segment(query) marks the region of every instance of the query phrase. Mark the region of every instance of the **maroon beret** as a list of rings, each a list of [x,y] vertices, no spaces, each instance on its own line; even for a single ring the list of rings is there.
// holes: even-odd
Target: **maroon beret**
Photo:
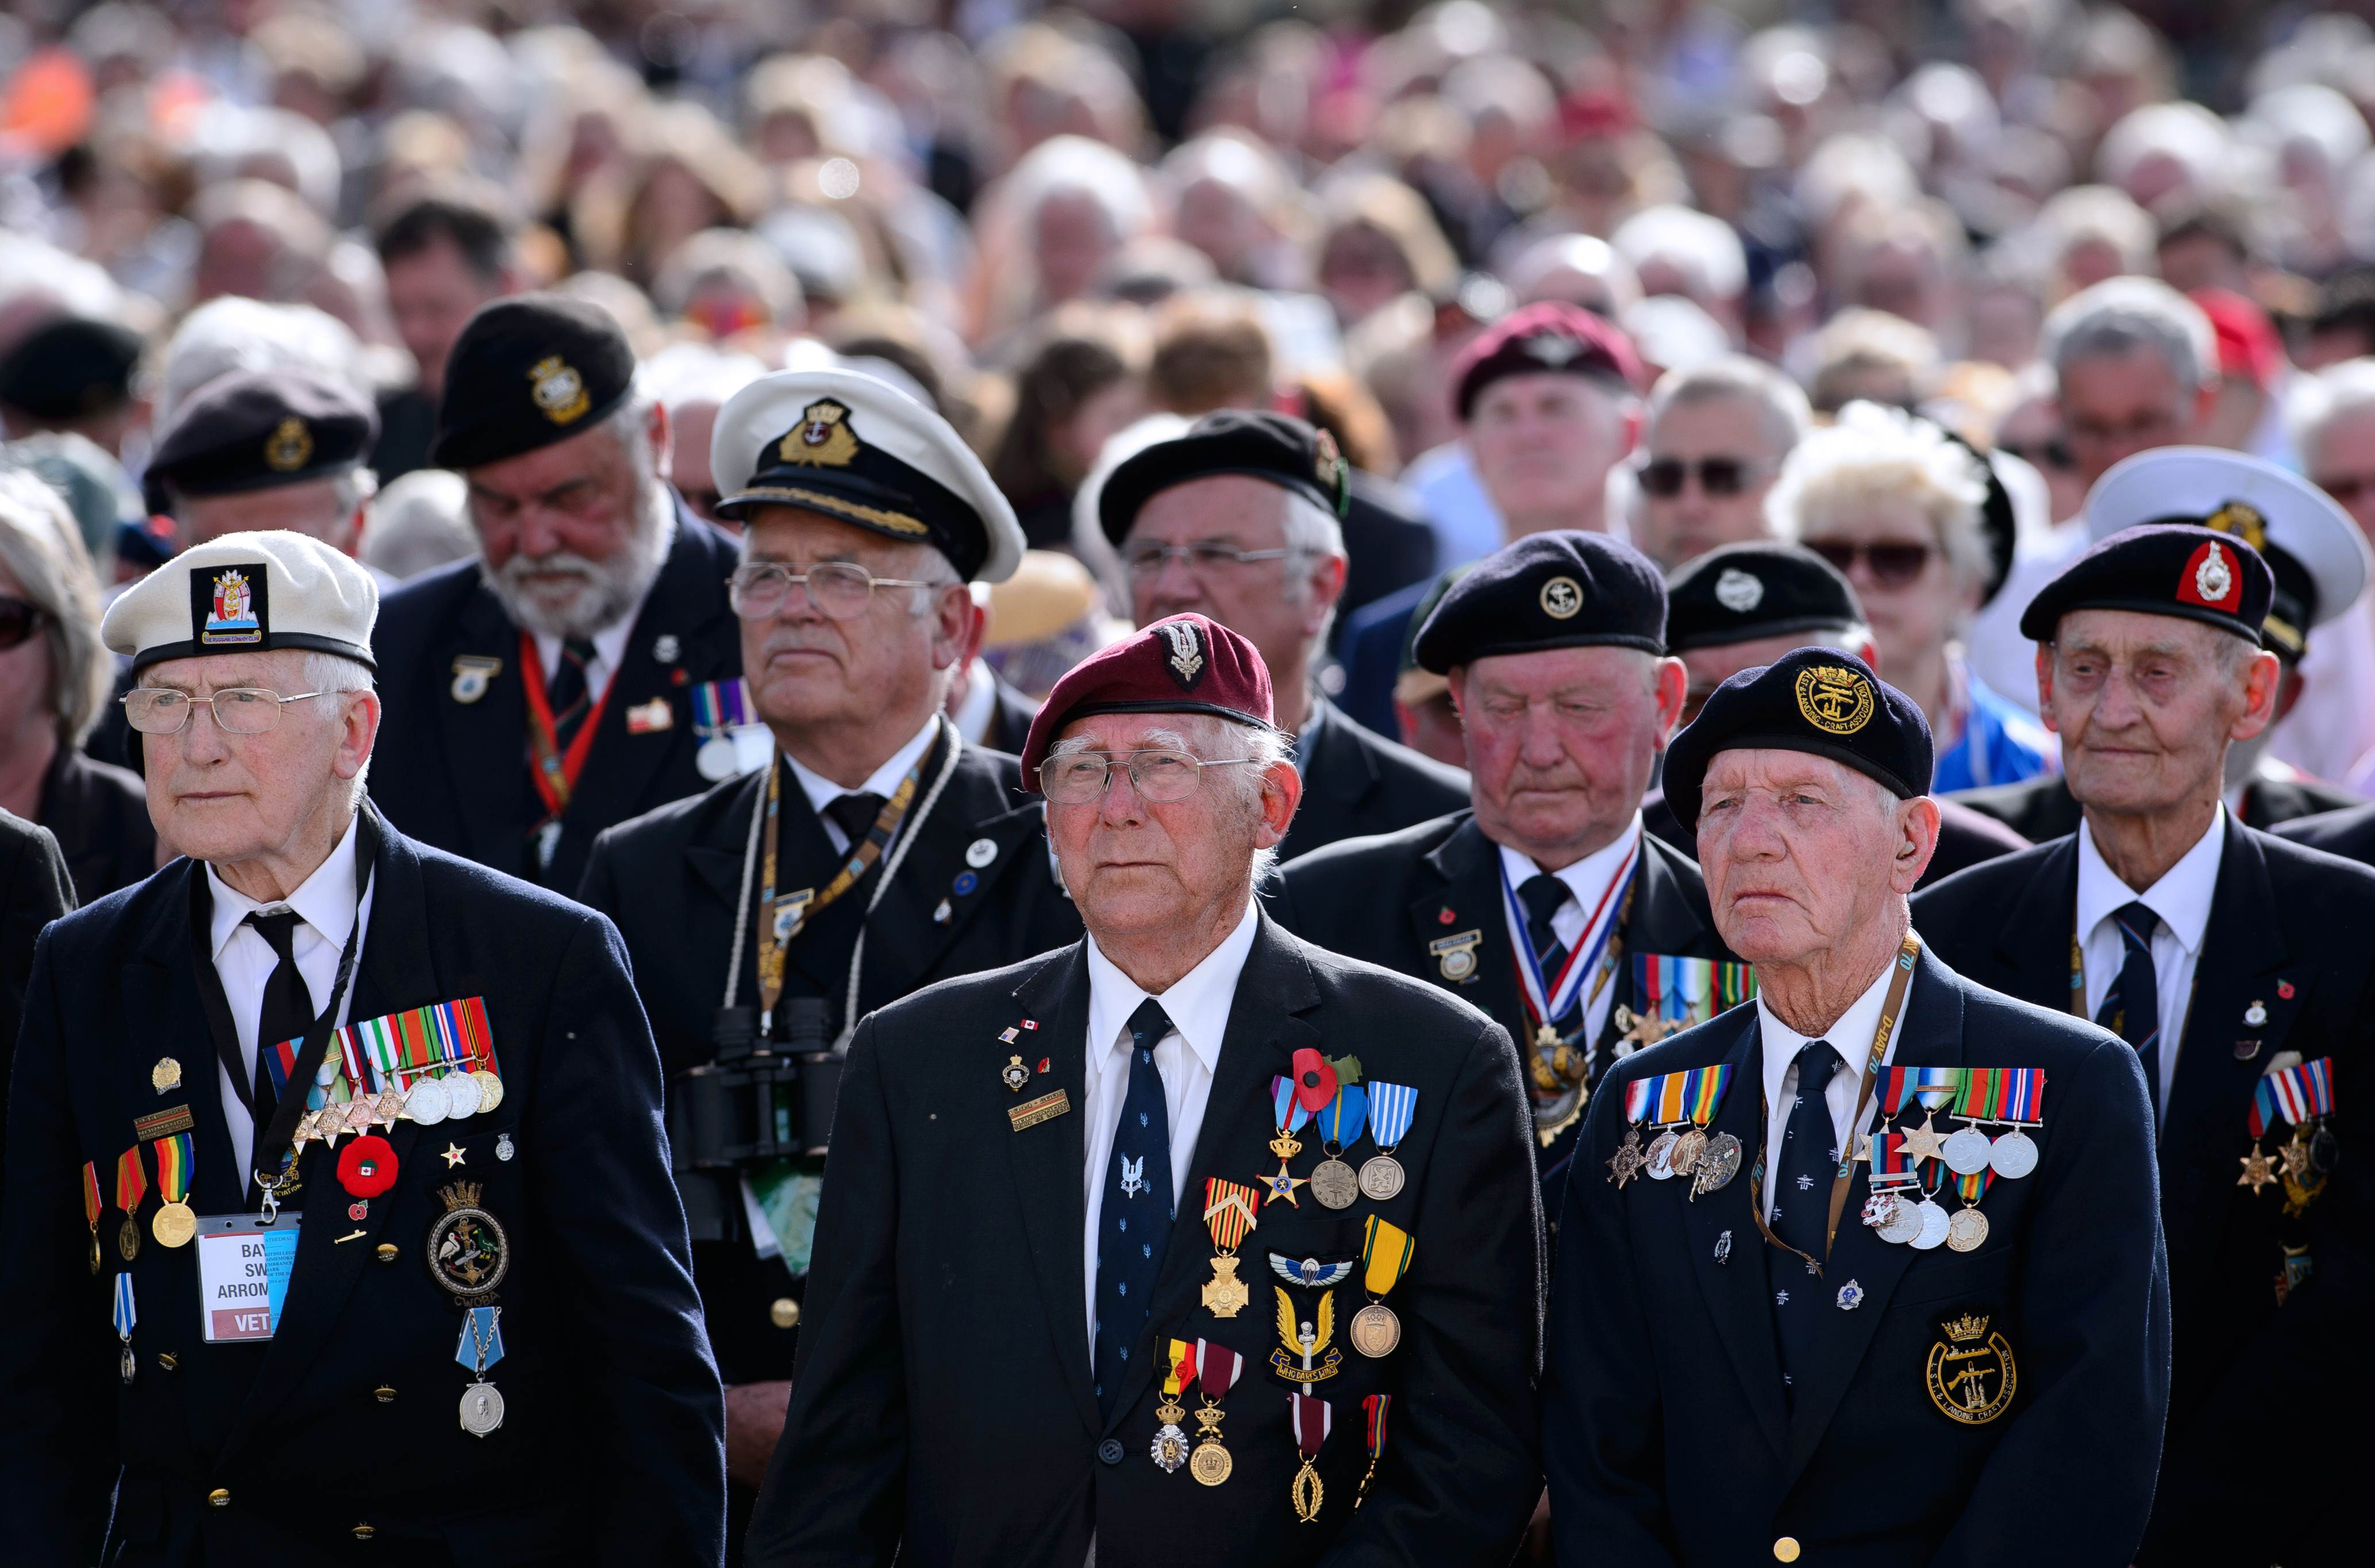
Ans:
[[[1098,714],[1122,713],[1199,713],[1274,728],[1271,681],[1259,654],[1245,637],[1192,611],[1156,621],[1081,661],[1057,682],[1034,720],[1021,759],[1023,788],[1035,794],[1039,789],[1038,769],[1063,728],[1074,720]]]
[[[1542,372],[1576,374],[1611,383],[1625,391],[1639,391],[1644,378],[1640,362],[1627,336],[1619,328],[1586,309],[1562,301],[1547,301],[1517,309],[1471,340],[1453,364],[1457,413],[1463,423],[1470,418],[1476,399],[1490,383],[1507,376]]]

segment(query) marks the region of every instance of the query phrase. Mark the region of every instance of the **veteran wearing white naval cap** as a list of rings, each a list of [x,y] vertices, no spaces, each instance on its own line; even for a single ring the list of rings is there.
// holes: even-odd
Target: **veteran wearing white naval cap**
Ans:
[[[188,857],[49,926],[35,955],[16,1069],[0,1237],[8,1257],[11,1330],[0,1343],[0,1506],[11,1564],[316,1562],[366,1549],[398,1562],[718,1563],[724,1526],[722,1396],[705,1344],[659,1117],[659,1067],[614,928],[589,910],[407,839],[362,797],[382,718],[371,641],[378,593],[364,569],[310,536],[230,533],[182,554],[114,601],[102,635],[133,666],[126,714],[140,744],[151,817]]]

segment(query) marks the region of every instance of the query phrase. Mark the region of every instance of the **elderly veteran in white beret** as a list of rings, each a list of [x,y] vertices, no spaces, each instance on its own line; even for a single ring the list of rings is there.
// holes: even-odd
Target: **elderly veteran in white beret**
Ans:
[[[189,857],[48,927],[34,959],[15,1077],[0,1240],[10,1259],[13,1330],[0,1345],[0,1503],[12,1562],[72,1563],[128,1555],[156,1562],[318,1561],[373,1539],[394,1559],[443,1556],[451,1529],[492,1553],[534,1548],[597,1562],[715,1564],[723,1559],[722,1397],[700,1329],[683,1220],[663,1154],[657,1060],[612,926],[584,908],[406,839],[362,797],[381,718],[370,641],[378,593],[364,568],[307,536],[231,533],[183,553],[115,600],[101,632],[134,668],[125,710],[141,746],[151,818]]]

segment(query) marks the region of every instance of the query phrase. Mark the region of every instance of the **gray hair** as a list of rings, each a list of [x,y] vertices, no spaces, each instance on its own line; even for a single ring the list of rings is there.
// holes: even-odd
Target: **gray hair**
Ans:
[[[404,474],[372,495],[359,557],[364,564],[401,580],[477,554],[478,541],[469,521],[467,481],[456,472],[423,468]]]
[[[1935,425],[1890,407],[1859,400],[1846,405],[1832,426],[1814,432],[1790,454],[1767,501],[1767,516],[1778,536],[1798,541],[1830,506],[1878,499],[1902,500],[1915,505],[1932,527],[1956,582],[1966,586],[1984,583],[1991,561],[1980,521],[1987,490],[1980,461]]]
[[[151,420],[156,430],[165,430],[192,394],[219,376],[236,371],[270,371],[295,367],[328,377],[368,397],[372,392],[361,346],[350,328],[312,305],[267,303],[239,297],[224,297],[200,306],[184,318],[164,348]]]
[[[62,746],[78,747],[93,726],[112,689],[113,668],[100,639],[100,599],[96,576],[76,525],[57,494],[29,470],[0,470],[0,563],[43,616],[51,662],[48,704]]]
[[[2293,399],[2289,420],[2295,448],[2304,464],[2313,465],[2318,448],[2329,428],[2341,418],[2375,406],[2375,358],[2359,358],[2339,362],[2302,381]]]
[[[1667,410],[1679,405],[1693,405],[1725,397],[1735,397],[1756,405],[1766,438],[1776,457],[1786,454],[1804,438],[1814,420],[1808,399],[1797,383],[1776,368],[1743,355],[1731,354],[1687,371],[1672,371],[1659,381],[1648,401],[1646,427],[1652,433]]]
[[[1613,248],[1630,264],[1637,275],[1663,264],[1683,274],[1692,297],[1704,305],[1738,300],[1746,291],[1747,265],[1743,244],[1731,225],[1707,214],[1679,206],[1648,206],[1625,220],[1609,239]]]
[[[2117,277],[2095,285],[2069,298],[2049,314],[2043,327],[2042,356],[2061,376],[2074,361],[2084,359],[2119,357],[2142,349],[2159,354],[2185,392],[2195,392],[2215,379],[2216,363],[2214,331],[2201,309],[2163,281],[2139,277]]]
[[[376,691],[373,672],[360,662],[332,653],[311,651],[304,654],[301,666],[306,690],[343,695],[355,692]],[[366,793],[370,760],[367,755],[351,783],[350,806],[360,806]]]

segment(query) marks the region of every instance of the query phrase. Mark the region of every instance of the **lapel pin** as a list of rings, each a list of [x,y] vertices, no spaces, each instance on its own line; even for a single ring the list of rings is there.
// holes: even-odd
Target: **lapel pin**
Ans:
[[[360,1199],[349,1205],[348,1213],[350,1220],[360,1221],[367,1219],[369,1205],[367,1199]]]
[[[449,691],[452,700],[458,704],[467,705],[475,703],[486,696],[494,677],[502,670],[502,661],[499,658],[471,655],[461,655],[455,658],[452,665],[453,678]]]
[[[958,897],[967,896],[978,887],[979,878],[972,869],[957,874],[952,884],[953,894]]]
[[[2251,1061],[2257,1057],[2262,1048],[2262,1041],[2258,1038],[2237,1040],[2233,1047],[2233,1057],[2239,1061]]]
[[[1457,918],[1454,911],[1448,906],[1443,906],[1439,909],[1437,919],[1440,925],[1448,925],[1454,923]]]
[[[1714,1260],[1719,1265],[1727,1263],[1731,1250],[1731,1231],[1726,1230],[1720,1232],[1714,1245],[1713,1254]]]
[[[501,1161],[509,1161],[514,1158],[514,1149],[508,1132],[499,1136],[495,1148],[496,1158]]]
[[[1051,1059],[1044,1056],[1039,1062],[1036,1068],[1037,1072],[1044,1075],[1050,1071],[1051,1064]]]
[[[2247,1025],[2253,1027],[2259,1027],[2266,1022],[2268,1015],[2263,1001],[2254,998],[2244,1012],[2244,1020]]]
[[[1001,1032],[998,1037],[1001,1043],[1013,1043],[1018,1037],[1018,1029],[1012,1025]]]
[[[987,867],[996,859],[999,848],[994,840],[986,837],[974,840],[963,853],[967,866],[976,870]]]
[[[1012,1092],[1019,1092],[1025,1087],[1030,1076],[1019,1055],[1010,1055],[1008,1065],[1000,1070],[1001,1082]]]
[[[629,735],[644,735],[666,732],[674,728],[674,710],[666,696],[656,696],[647,702],[630,706],[625,710],[626,727]]]
[[[2288,981],[2279,980],[2276,989],[2280,998],[2289,1000],[2296,995],[2294,984]]]
[[[1864,1299],[1864,1291],[1858,1281],[1851,1279],[1838,1289],[1836,1304],[1843,1311],[1851,1311],[1860,1306]]]
[[[673,664],[680,657],[680,644],[678,637],[671,633],[663,633],[656,639],[653,647],[653,656],[656,662],[662,664]]]
[[[1038,1026],[1036,1020],[1025,1019],[1021,1025],[1026,1031],[1035,1031]]]
[[[952,906],[950,901],[944,898],[936,907],[931,917],[934,924],[939,925],[947,923],[952,917]]]

